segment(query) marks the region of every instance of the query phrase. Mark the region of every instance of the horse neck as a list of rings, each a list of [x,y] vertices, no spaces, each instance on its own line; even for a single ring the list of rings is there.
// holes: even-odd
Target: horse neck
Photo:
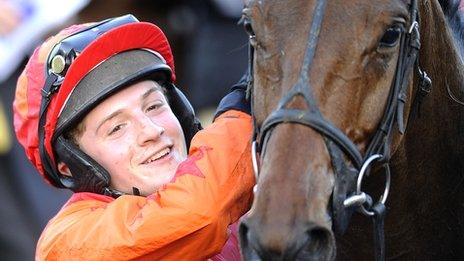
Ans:
[[[428,142],[434,152],[439,153],[438,149],[441,149],[449,155],[453,153],[463,155],[462,148],[464,143],[462,132],[464,129],[464,107],[453,101],[449,95],[449,91],[460,100],[464,99],[464,68],[462,58],[460,51],[463,44],[454,38],[452,29],[448,25],[447,21],[437,0],[424,0],[419,3],[420,10],[421,26],[421,48],[419,56],[419,66],[429,75],[432,80],[432,92],[425,97],[418,110],[413,111],[410,121],[407,139],[418,139],[423,141],[421,143]],[[417,79],[414,83],[414,87],[417,88],[418,84]],[[440,146],[436,145],[440,142]]]
[[[420,66],[428,72],[433,81],[434,93],[434,98],[439,98],[444,94],[447,98],[446,84],[450,87],[457,96],[463,93],[462,85],[464,77],[464,70],[461,51],[464,44],[453,36],[453,29],[449,27],[448,21],[443,12],[440,5],[437,0],[425,0],[420,2],[421,38],[420,62]],[[437,102],[444,102],[440,100]]]
[[[447,209],[456,209],[459,203],[464,196],[464,190],[460,188],[464,167],[463,161],[464,157],[464,106],[458,104],[450,98],[447,88],[459,99],[464,99],[464,68],[458,43],[454,38],[453,33],[448,26],[447,21],[437,0],[426,0],[419,2],[420,14],[421,48],[419,56],[420,67],[432,78],[432,90],[423,100],[419,109],[413,108],[406,133],[400,146],[392,159],[393,177],[391,201],[396,203],[406,201],[403,205],[397,207],[391,212],[407,210],[412,221],[419,210],[426,214],[429,210],[437,216]],[[424,227],[434,225],[431,214],[421,221]],[[418,83],[416,77],[413,83],[414,89],[417,89]],[[403,192],[410,190],[414,188],[414,195]],[[464,226],[460,226],[459,231],[464,231]],[[390,213],[394,215],[404,215],[399,213]],[[451,225],[456,220],[449,220]],[[464,215],[464,210],[458,216]],[[408,202],[405,197],[410,197]]]
[[[420,14],[421,48],[419,56],[420,67],[432,78],[432,90],[423,100],[419,110],[413,107],[406,133],[392,160],[392,186],[388,203],[391,207],[388,216],[395,217],[386,220],[388,248],[392,253],[405,251],[415,258],[430,259],[429,253],[443,253],[443,260],[456,254],[456,245],[461,241],[457,240],[464,231],[464,224],[459,217],[464,217],[464,208],[460,207],[464,194],[462,173],[464,172],[464,106],[458,104],[448,96],[447,86],[458,99],[464,99],[463,85],[464,71],[461,55],[456,41],[437,0],[420,0]],[[399,236],[410,239],[406,249],[403,243],[397,244]],[[413,97],[418,85],[417,78],[415,76]],[[442,242],[449,242],[444,248]],[[437,225],[436,220],[442,220]],[[460,249],[459,254],[464,254]],[[453,227],[452,231],[447,229]]]
[[[421,47],[419,57],[419,64],[422,70],[426,71],[432,81],[432,90],[422,101],[421,105],[414,103],[408,122],[407,130],[402,142],[392,159],[393,181],[392,189],[399,193],[395,196],[391,196],[401,202],[403,196],[400,191],[410,190],[412,185],[415,189],[415,196],[418,203],[423,209],[440,208],[444,201],[453,206],[457,198],[464,198],[464,190],[457,190],[460,195],[450,198],[453,193],[443,193],[462,183],[461,177],[464,170],[464,106],[460,105],[451,99],[448,93],[448,89],[459,99],[464,99],[464,68],[459,50],[458,42],[454,39],[453,32],[449,27],[440,5],[437,0],[425,0],[419,3],[420,17]],[[418,77],[415,76],[413,97],[418,89]],[[428,195],[437,195],[431,200]],[[429,199],[423,203],[424,198]]]

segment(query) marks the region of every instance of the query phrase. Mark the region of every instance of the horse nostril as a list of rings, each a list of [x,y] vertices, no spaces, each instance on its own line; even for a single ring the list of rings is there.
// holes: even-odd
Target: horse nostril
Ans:
[[[242,259],[244,260],[251,261],[257,261],[261,260],[261,259],[256,251],[255,247],[257,247],[256,240],[254,243],[253,240],[254,240],[251,229],[250,229],[248,224],[246,223],[246,219],[240,222],[239,229],[239,236]]]
[[[244,260],[249,260],[251,259],[250,254],[251,256],[251,250],[249,246],[249,242],[248,233],[249,229],[247,224],[243,220],[240,222],[239,229],[239,238],[242,255]]]
[[[309,260],[333,260],[335,257],[335,246],[333,233],[325,228],[319,227],[315,227],[307,231],[308,239],[308,243],[304,249],[300,252],[304,252],[305,256],[309,255],[313,257]]]
[[[243,242],[248,241],[248,228],[247,224],[243,221],[241,221],[239,225],[239,237],[241,242]]]

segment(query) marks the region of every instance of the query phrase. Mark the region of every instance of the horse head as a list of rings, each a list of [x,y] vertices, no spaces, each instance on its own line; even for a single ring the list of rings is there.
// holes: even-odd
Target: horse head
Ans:
[[[257,258],[265,260],[330,260],[336,258],[335,231],[343,234],[354,210],[361,209],[369,215],[376,214],[372,209],[378,199],[374,198],[373,203],[359,191],[357,183],[361,169],[367,173],[374,161],[385,167],[385,176],[389,175],[388,162],[402,141],[405,127],[418,87],[413,87],[413,77],[423,83],[420,92],[429,92],[428,77],[417,66],[416,56],[420,47],[417,1],[411,0],[386,1],[382,0],[341,0],[337,1],[319,0],[302,1],[248,0],[243,11],[243,19],[254,54],[252,62],[253,78],[252,99],[256,133],[258,176],[253,206],[240,225],[241,246],[244,258],[250,260]],[[382,177],[373,182],[374,192],[383,194],[383,204],[388,192],[389,181]]]

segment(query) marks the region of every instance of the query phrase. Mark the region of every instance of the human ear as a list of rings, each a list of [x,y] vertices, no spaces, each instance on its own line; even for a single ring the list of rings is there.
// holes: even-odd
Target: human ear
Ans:
[[[65,163],[61,162],[59,162],[58,165],[58,171],[62,174],[67,176],[72,177],[72,176],[71,172],[69,168]]]

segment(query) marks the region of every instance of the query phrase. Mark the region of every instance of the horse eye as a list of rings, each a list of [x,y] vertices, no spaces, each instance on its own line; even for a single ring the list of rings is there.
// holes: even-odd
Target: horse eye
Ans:
[[[252,37],[256,35],[255,34],[253,28],[251,24],[251,21],[247,19],[246,18],[243,22],[243,24],[244,28],[248,35]]]
[[[258,46],[258,43],[256,37],[256,35],[253,29],[251,22],[248,18],[243,18],[243,25],[245,30],[249,36],[249,40],[251,45],[255,48],[259,47]]]
[[[399,41],[402,31],[402,27],[396,25],[387,29],[380,41],[380,46],[383,47],[393,47],[397,45]]]

